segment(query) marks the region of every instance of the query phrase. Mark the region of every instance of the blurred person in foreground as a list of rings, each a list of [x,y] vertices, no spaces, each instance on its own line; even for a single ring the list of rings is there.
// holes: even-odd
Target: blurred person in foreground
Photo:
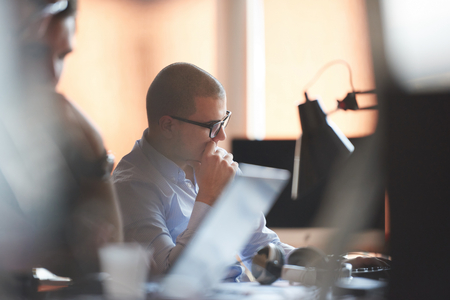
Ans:
[[[0,158],[0,213],[5,219],[0,220],[1,239],[0,259],[3,270],[16,274],[31,272],[32,267],[45,267],[57,275],[71,277],[74,281],[81,280],[90,274],[99,272],[98,249],[107,242],[122,242],[122,225],[115,193],[110,180],[113,162],[105,149],[99,132],[83,114],[63,96],[55,92],[55,88],[62,71],[64,57],[72,51],[72,40],[75,30],[75,17],[76,1],[40,0],[12,0],[8,3],[17,16],[10,30],[17,52],[15,66],[10,75],[9,98],[3,97],[0,102],[1,108],[0,142],[2,146]]]
[[[233,179],[238,169],[238,164],[234,162],[232,154],[219,147],[218,143],[226,139],[225,128],[230,120],[231,112],[227,110],[227,102],[225,90],[219,81],[207,72],[191,64],[185,63],[174,63],[161,70],[150,86],[147,96],[147,105],[148,127],[144,132],[142,138],[136,142],[132,151],[119,162],[113,174],[114,184],[118,193],[124,220],[125,240],[138,242],[146,247],[155,250],[153,255],[158,273],[164,273],[172,266],[179,255],[196,231],[200,223],[219,197],[227,184]],[[281,243],[277,235],[266,227],[264,215],[262,213],[259,225],[248,244],[239,254],[246,266],[250,267],[251,259],[259,247],[272,243],[281,245],[286,253],[294,249],[291,246]],[[233,275],[237,278],[243,271],[239,268],[240,272]]]

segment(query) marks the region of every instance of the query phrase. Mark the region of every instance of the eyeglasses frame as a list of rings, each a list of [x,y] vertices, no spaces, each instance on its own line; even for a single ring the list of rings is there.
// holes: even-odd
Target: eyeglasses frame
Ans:
[[[227,110],[226,113],[226,115],[221,121],[215,122],[211,124],[198,122],[182,118],[174,116],[170,116],[171,118],[187,123],[199,126],[210,129],[209,137],[211,138],[215,138],[218,134],[223,125],[231,116],[232,112]],[[212,130],[216,124],[221,123],[220,126],[220,127],[215,136],[212,136]],[[226,127],[225,125],[224,129]]]

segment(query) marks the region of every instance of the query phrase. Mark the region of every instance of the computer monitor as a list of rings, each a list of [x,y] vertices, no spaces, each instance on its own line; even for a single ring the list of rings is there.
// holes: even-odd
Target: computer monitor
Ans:
[[[292,182],[292,177],[289,183],[279,196],[276,202],[266,217],[268,227],[273,228],[287,228],[308,227],[312,226],[321,205],[327,182],[326,180],[312,189],[308,194],[297,200],[292,200],[291,196]],[[295,146],[296,140],[262,140],[262,141],[242,139],[234,139],[232,142],[232,151],[235,161],[240,162],[285,169],[293,173]],[[384,189],[379,189],[376,196],[380,204],[375,214],[374,221],[370,223],[368,229],[380,229],[384,231],[384,201],[385,193]],[[373,136],[367,136],[358,138],[350,138],[350,140],[355,147],[354,155],[363,150],[359,146],[373,138]]]

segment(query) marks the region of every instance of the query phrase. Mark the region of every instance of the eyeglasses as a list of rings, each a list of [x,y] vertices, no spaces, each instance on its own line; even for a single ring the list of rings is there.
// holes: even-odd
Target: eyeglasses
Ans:
[[[226,116],[220,121],[216,122],[202,123],[189,120],[173,116],[170,116],[174,119],[184,122],[211,129],[210,130],[209,137],[211,138],[215,138],[218,134],[219,133],[221,128],[226,128],[226,125],[227,126],[231,116],[231,112],[230,111],[226,111]]]

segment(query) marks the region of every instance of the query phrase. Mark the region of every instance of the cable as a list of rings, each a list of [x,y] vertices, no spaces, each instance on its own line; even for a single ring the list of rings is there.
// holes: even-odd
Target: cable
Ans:
[[[319,70],[311,80],[305,85],[304,90],[305,93],[317,80],[322,74],[323,72],[331,66],[337,64],[344,64],[347,68],[349,72],[349,80],[351,88],[353,93],[355,92],[354,89],[352,78],[352,73],[351,68],[347,61],[346,61],[342,59],[338,59],[331,61],[326,64],[319,69]]]
[[[371,106],[369,107],[359,108],[356,99],[356,94],[366,94],[375,93],[375,90],[363,91],[355,91],[352,78],[352,73],[351,68],[347,61],[340,59],[335,60],[331,61],[322,66],[319,70],[309,82],[305,85],[304,90],[306,101],[309,101],[307,93],[307,90],[315,83],[325,70],[326,70],[331,66],[337,64],[343,64],[347,67],[349,74],[349,81],[352,91],[341,101],[338,100],[338,104],[337,108],[327,113],[327,115],[334,113],[340,109],[346,110],[350,109],[351,110],[366,110],[377,109],[377,105]]]

